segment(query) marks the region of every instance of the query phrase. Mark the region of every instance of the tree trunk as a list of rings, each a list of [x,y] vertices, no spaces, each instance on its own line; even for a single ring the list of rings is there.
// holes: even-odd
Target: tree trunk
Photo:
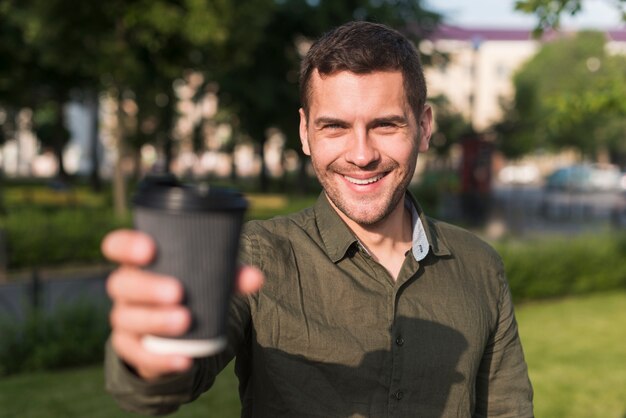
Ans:
[[[64,183],[68,181],[69,177],[65,168],[63,154],[65,146],[68,138],[64,137],[67,131],[65,127],[65,122],[62,102],[59,98],[59,109],[56,114],[55,123],[58,127],[54,130],[57,136],[54,139],[52,148],[58,163],[58,170],[57,174],[60,181]]]
[[[69,180],[69,177],[66,170],[64,165],[63,150],[64,146],[58,144],[53,147],[53,152],[57,160],[58,166],[58,170],[57,174],[60,181],[65,182]]]
[[[266,137],[267,136],[263,135],[259,146],[259,150],[261,165],[259,176],[259,185],[261,192],[265,193],[269,191],[269,178],[266,165],[265,156],[265,149]]]
[[[113,184],[113,199],[115,216],[119,218],[123,218],[127,216],[126,187],[122,164],[125,155],[124,132],[124,127],[123,123],[124,117],[123,111],[121,105],[121,94],[118,94],[117,123],[117,136],[116,140],[117,154],[114,167]]]
[[[114,214],[118,218],[123,218],[127,216],[128,209],[126,199],[126,184],[122,167],[122,158],[119,154],[119,149],[118,152],[118,156],[114,166],[113,187]]]
[[[164,173],[170,173],[174,155],[174,142],[172,136],[172,130],[174,114],[174,93],[171,91],[170,97],[167,103],[163,108],[161,122],[163,126],[162,131],[164,135],[163,149],[164,155]]]
[[[89,134],[91,169],[89,178],[91,187],[94,192],[100,192],[102,188],[102,183],[99,171],[99,96],[97,90],[90,90],[88,93],[87,103],[91,114],[91,124]]]
[[[132,153],[133,163],[133,180],[135,181],[139,181],[143,173],[142,161],[141,150],[139,149],[133,149]]]

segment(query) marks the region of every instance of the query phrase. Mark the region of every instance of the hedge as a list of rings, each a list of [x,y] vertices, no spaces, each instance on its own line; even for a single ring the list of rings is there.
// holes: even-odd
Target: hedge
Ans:
[[[508,279],[514,299],[523,300],[555,297],[626,288],[626,232],[617,231],[595,235],[584,235],[573,237],[538,238],[524,241],[510,241],[497,244],[496,247],[503,258]]]
[[[104,261],[100,251],[100,242],[107,232],[118,227],[131,225],[129,220],[117,220],[113,215],[112,211],[95,208],[79,208],[45,209],[34,207],[26,207],[19,210],[10,210],[5,217],[4,222],[8,268],[11,270],[42,266],[50,266],[71,263],[83,264]]]
[[[106,308],[85,303],[79,303],[59,308],[50,315],[37,310],[30,310],[23,323],[12,318],[0,316],[0,376],[26,371],[57,369],[87,365],[102,361],[104,353],[104,343],[110,331],[108,323],[108,313]]]

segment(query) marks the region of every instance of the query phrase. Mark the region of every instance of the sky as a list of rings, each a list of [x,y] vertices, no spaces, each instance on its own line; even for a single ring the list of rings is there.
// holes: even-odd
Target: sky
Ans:
[[[459,26],[474,27],[509,28],[523,29],[533,28],[537,18],[514,10],[515,0],[425,0],[428,7],[445,15],[446,23]],[[576,17],[563,16],[561,26],[565,28],[578,29],[582,28],[609,29],[620,27],[624,27],[624,23],[620,21],[620,16],[616,8],[611,6],[611,0],[583,0],[583,11],[578,13]]]

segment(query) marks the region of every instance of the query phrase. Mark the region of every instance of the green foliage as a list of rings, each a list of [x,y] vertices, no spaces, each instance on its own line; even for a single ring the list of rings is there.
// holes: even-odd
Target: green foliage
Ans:
[[[441,208],[445,196],[458,192],[459,186],[459,177],[457,171],[448,169],[434,170],[430,169],[424,173],[422,180],[419,184],[411,185],[410,190],[418,200],[421,207],[426,214],[433,216],[441,212]]]
[[[538,20],[534,33],[537,37],[542,34],[544,30],[551,28],[558,28],[560,24],[561,16],[566,13],[571,15],[575,15],[582,10],[582,0],[517,0],[515,3],[515,9],[527,13],[532,13],[536,15]]]
[[[80,208],[67,208],[62,210],[46,208],[27,207],[17,211],[11,209],[6,216],[5,223],[9,268],[16,269],[38,266],[49,266],[67,263],[85,263],[102,262],[103,258],[100,252],[100,242],[107,232],[119,227],[128,226],[128,221],[121,221],[116,219],[111,210]]]
[[[62,307],[50,314],[35,310],[30,310],[23,322],[11,320],[7,317],[0,317],[0,372],[0,376],[26,371],[57,369],[92,364],[101,360],[103,356],[103,347],[109,332],[106,309],[85,303],[76,304]]]
[[[501,148],[509,156],[516,157],[539,147],[557,149],[572,146],[588,157],[593,158],[600,152],[608,151],[613,161],[618,163],[626,161],[626,146],[623,140],[623,133],[626,128],[626,109],[623,98],[626,93],[626,73],[622,70],[626,65],[626,57],[619,55],[609,55],[605,49],[605,35],[599,32],[581,32],[572,37],[563,37],[544,44],[538,53],[522,67],[514,77],[515,91],[514,101],[507,110],[505,119],[497,128],[501,135]]]
[[[535,14],[538,20],[534,32],[535,36],[540,36],[545,30],[559,28],[561,19],[564,14],[572,15],[573,16],[582,11],[584,4],[592,4],[592,1],[583,2],[583,0],[517,0],[515,3],[515,9],[529,14]],[[621,12],[622,20],[626,21],[626,0],[617,0],[610,2],[614,7]]]
[[[617,232],[612,234],[588,235],[572,238],[546,238],[520,242],[514,241],[502,243],[496,246],[503,258],[512,293],[515,299],[520,300],[538,299],[580,294],[626,288],[626,264],[622,262],[626,257],[626,234]]]
[[[428,100],[432,104],[434,111],[434,119],[436,123],[436,128],[431,140],[431,149],[440,157],[448,155],[451,147],[456,143],[465,135],[472,133],[472,128],[468,121],[453,107],[446,96],[439,95]]]
[[[64,120],[61,107],[58,102],[48,101],[40,106],[35,113],[33,119],[35,133],[43,146],[49,146],[62,152],[63,148],[70,139],[70,133],[64,124]]]

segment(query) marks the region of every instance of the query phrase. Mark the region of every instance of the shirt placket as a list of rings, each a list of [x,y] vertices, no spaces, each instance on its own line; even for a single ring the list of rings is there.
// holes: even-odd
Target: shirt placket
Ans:
[[[406,258],[396,282],[394,283],[392,300],[390,301],[393,311],[391,334],[392,341],[391,346],[391,381],[389,389],[388,418],[401,416],[401,411],[407,409],[402,407],[402,404],[406,402],[406,396],[410,389],[407,385],[407,380],[403,373],[405,369],[403,366],[407,350],[410,346],[405,337],[404,332],[397,320],[398,305],[402,289],[417,271],[419,267],[419,263],[413,258],[412,254],[407,253]],[[414,340],[414,336],[410,336],[409,341]]]
[[[406,283],[418,270],[419,264],[410,253],[407,253],[407,257],[396,282],[392,279],[388,271],[383,266],[373,259],[365,249],[359,246],[359,252],[363,257],[364,261],[370,266],[373,274],[379,278],[384,277],[390,280],[385,280],[387,292],[387,311],[390,334],[389,335],[389,357],[390,371],[389,375],[387,395],[387,417],[398,417],[403,409],[401,405],[408,389],[405,385],[405,379],[403,379],[403,360],[406,342],[403,334],[403,330],[399,328],[396,322],[396,316],[399,292]]]

